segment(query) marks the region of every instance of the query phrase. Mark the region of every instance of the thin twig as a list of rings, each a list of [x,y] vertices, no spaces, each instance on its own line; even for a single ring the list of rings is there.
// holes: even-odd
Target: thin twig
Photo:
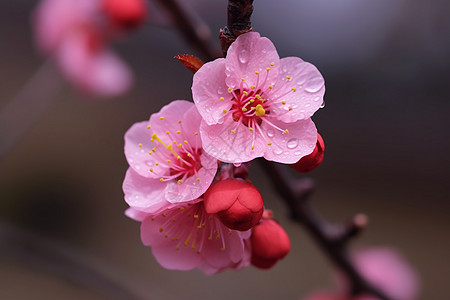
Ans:
[[[209,42],[209,35],[204,33],[206,32],[203,27],[199,26],[194,17],[189,11],[176,0],[156,0],[170,15],[175,25],[186,41],[189,44],[198,51],[203,58],[208,61],[214,59],[218,56],[210,45]]]
[[[291,218],[305,227],[308,232],[317,243],[332,262],[347,276],[351,283],[351,292],[355,295],[363,293],[369,293],[383,300],[389,300],[389,298],[365,280],[351,262],[347,247],[347,243],[349,238],[356,235],[365,225],[367,221],[365,215],[357,215],[349,224],[343,225],[333,225],[327,222],[316,213],[309,204],[308,198],[314,188],[314,184],[311,179],[307,179],[297,182],[290,176],[287,169],[283,169],[281,165],[261,159],[260,162],[273,184],[275,188],[289,208],[291,213]]]

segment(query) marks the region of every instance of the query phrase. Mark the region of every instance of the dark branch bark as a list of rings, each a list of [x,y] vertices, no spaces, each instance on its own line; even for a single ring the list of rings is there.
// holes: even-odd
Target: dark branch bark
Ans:
[[[305,227],[309,234],[313,238],[335,266],[339,268],[348,278],[352,286],[351,292],[355,295],[365,293],[369,293],[383,300],[389,300],[389,298],[366,281],[355,268],[350,259],[347,249],[347,243],[349,238],[354,236],[367,224],[367,218],[363,215],[356,215],[347,225],[333,225],[327,222],[316,213],[310,206],[308,199],[314,188],[314,182],[310,179],[305,179],[296,182],[287,171],[277,164],[260,159],[261,164],[271,180],[275,188],[289,208],[291,213],[291,218]]]
[[[215,52],[208,42],[208,38],[201,34],[202,31],[198,28],[197,28],[193,19],[186,9],[183,8],[177,0],[156,0],[170,15],[174,24],[175,24],[177,28],[184,38],[186,42],[199,52],[202,57],[203,58],[208,61],[217,58]]]
[[[251,21],[250,21],[253,10],[253,0],[229,0],[228,5],[228,19],[227,26],[221,29],[219,37],[223,54],[225,57],[229,47],[239,35],[252,31]]]

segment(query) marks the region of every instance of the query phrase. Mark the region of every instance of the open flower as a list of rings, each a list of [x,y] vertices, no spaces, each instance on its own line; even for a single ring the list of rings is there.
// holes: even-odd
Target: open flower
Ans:
[[[148,214],[137,211],[131,208],[127,211],[127,215],[141,222],[141,240],[146,245],[152,247],[152,252],[157,261],[165,268],[179,270],[189,270],[198,268],[207,274],[213,274],[228,269],[240,269],[250,265],[250,250],[248,240],[252,231],[241,231],[231,230],[221,223],[215,214],[207,214],[202,199],[197,199],[195,204],[180,205],[167,209],[155,214]]]
[[[325,90],[324,81],[320,73],[313,65],[295,57],[280,58],[270,39],[260,37],[259,33],[251,32],[239,36],[229,49],[226,58],[221,58],[203,65],[194,76],[192,89],[194,101],[203,119],[200,130],[205,151],[225,162],[237,163],[246,162],[258,157],[263,157],[268,160],[285,163],[295,163],[302,157],[312,152],[317,142],[317,131],[310,117],[322,104]]]
[[[132,75],[127,65],[112,52],[107,46],[110,35],[116,30],[109,19],[115,17],[110,15],[103,9],[103,0],[42,0],[36,9],[34,16],[34,26],[36,43],[40,51],[54,59],[66,79],[84,92],[99,96],[114,96],[124,92],[129,88],[132,82]],[[142,9],[147,8],[142,5]]]
[[[175,203],[191,201],[196,199],[204,193],[210,185],[217,171],[217,160],[203,151],[201,140],[198,133],[201,118],[193,103],[183,100],[176,100],[162,108],[160,112],[153,114],[149,121],[136,123],[125,133],[125,154],[130,166],[127,172],[123,185],[125,199],[130,206],[142,211],[153,212],[166,208]]]

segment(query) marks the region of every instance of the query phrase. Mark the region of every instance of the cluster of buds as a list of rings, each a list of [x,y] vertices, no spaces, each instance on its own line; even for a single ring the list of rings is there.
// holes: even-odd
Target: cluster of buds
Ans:
[[[134,124],[125,135],[125,154],[130,167],[126,174],[123,186],[126,201],[130,206],[126,214],[141,223],[141,237],[144,244],[151,247],[154,256],[162,266],[169,269],[186,270],[198,268],[208,275],[228,269],[239,269],[251,265],[264,269],[271,268],[290,252],[289,237],[278,222],[272,218],[272,213],[264,208],[263,198],[257,188],[249,181],[248,162],[259,157],[289,165],[301,172],[311,171],[319,165],[323,158],[324,143],[310,117],[323,104],[324,81],[318,70],[312,65],[294,57],[280,59],[271,41],[252,32],[239,36],[229,49],[226,57],[205,64],[186,55],[177,57],[194,73],[192,90],[194,103],[183,100],[173,101],[151,116],[150,120]]]
[[[147,2],[143,0],[42,0],[36,8],[33,19],[36,43],[41,52],[55,61],[65,78],[81,91],[97,96],[114,96],[125,92],[131,85],[133,76],[127,65],[107,47],[110,42],[136,28],[146,20],[147,12]]]

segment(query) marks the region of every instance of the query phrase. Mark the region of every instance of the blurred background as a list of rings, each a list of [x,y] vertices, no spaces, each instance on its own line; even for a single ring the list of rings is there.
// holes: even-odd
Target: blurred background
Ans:
[[[192,74],[172,57],[177,54],[194,53],[173,27],[148,25],[113,46],[134,71],[136,82],[130,93],[113,99],[101,101],[80,94],[54,74],[55,79],[61,81],[50,94],[52,103],[17,144],[0,162],[0,299],[79,299],[130,298],[126,291],[145,299],[300,299],[312,291],[333,286],[331,266],[303,229],[289,220],[288,213],[257,164],[251,167],[251,179],[262,192],[267,207],[274,210],[275,216],[290,235],[292,246],[290,255],[267,272],[250,267],[240,272],[228,271],[209,278],[197,270],[187,272],[169,271],[161,268],[140,241],[139,224],[124,216],[125,205],[121,185],[127,166],[123,152],[123,134],[133,123],[144,120],[173,99],[191,99]],[[448,255],[450,251],[449,227],[450,109],[449,93],[450,55],[450,2],[445,0],[385,0],[369,1],[347,0],[256,0],[252,21],[254,29],[274,42],[281,57],[297,56],[316,65],[326,80],[326,107],[316,113],[313,118],[326,143],[324,163],[309,176],[317,181],[317,190],[311,199],[315,208],[330,221],[340,222],[357,213],[366,213],[370,220],[367,230],[352,243],[353,247],[389,245],[401,251],[419,273],[422,280],[421,299],[450,299]],[[10,102],[44,62],[33,44],[30,15],[37,2],[29,0],[0,0],[0,109]],[[219,49],[217,31],[226,24],[226,1],[185,0],[211,28],[211,45]],[[36,96],[50,101],[37,90]]]

